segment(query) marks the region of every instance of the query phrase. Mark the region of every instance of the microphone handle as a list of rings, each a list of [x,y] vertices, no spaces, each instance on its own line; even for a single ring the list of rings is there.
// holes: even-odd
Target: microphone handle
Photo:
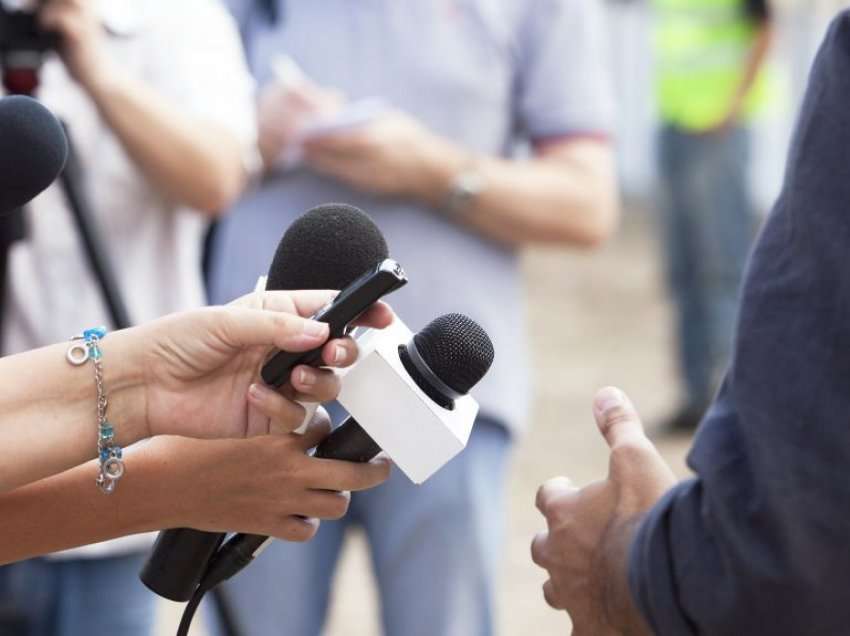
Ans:
[[[209,562],[219,549],[226,535],[222,533],[208,532],[187,528],[175,528],[161,531],[151,552],[140,574],[140,579],[153,592],[172,601],[185,602],[191,598],[208,567]]]
[[[364,463],[369,461],[382,451],[380,447],[353,417],[349,417],[324,440],[318,445],[314,453],[314,457],[328,459],[333,459],[360,463]]]
[[[364,463],[369,461],[382,451],[380,447],[353,417],[349,417],[326,438],[315,450],[314,457]],[[239,533],[227,541],[212,561],[202,581],[202,586],[206,589],[211,589],[223,581],[229,579],[251,562],[271,541],[269,537],[251,534]]]

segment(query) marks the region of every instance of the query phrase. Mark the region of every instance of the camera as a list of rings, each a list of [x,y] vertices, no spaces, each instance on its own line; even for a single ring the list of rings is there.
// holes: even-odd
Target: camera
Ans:
[[[41,0],[28,1],[24,0],[0,0],[0,69],[2,69],[4,86],[9,93],[32,94],[38,84],[38,74],[46,52],[56,47],[57,35],[43,31],[38,23],[38,11],[42,3]]]

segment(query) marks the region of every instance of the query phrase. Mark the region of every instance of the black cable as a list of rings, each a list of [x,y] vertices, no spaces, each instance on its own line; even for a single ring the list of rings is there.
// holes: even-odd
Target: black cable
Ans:
[[[177,636],[188,636],[188,631],[198,607],[206,592],[213,589],[239,572],[252,561],[257,548],[251,540],[259,540],[260,545],[269,538],[252,535],[236,535],[226,543],[211,560],[203,577],[184,610]]]
[[[196,590],[186,606],[177,631],[177,636],[188,636],[191,624],[197,610],[207,590],[205,587],[199,586]]]

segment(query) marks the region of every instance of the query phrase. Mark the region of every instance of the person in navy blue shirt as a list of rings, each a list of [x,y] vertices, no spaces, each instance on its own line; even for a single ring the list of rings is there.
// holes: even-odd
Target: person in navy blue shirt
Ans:
[[[578,490],[561,477],[542,486],[537,502],[550,527],[532,543],[533,559],[550,572],[543,590],[550,605],[569,611],[577,634],[605,634],[822,636],[850,633],[850,420],[850,106],[850,11],[836,17],[815,62],[789,158],[783,190],[751,256],[745,284],[733,360],[720,393],[700,427],[688,462],[697,477],[678,484],[645,435],[630,401],[616,389],[603,389],[594,407],[598,423],[612,450],[608,479]]]

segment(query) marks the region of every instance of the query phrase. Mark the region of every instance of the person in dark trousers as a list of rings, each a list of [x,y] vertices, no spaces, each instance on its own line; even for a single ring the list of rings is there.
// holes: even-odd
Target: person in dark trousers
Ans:
[[[645,435],[633,407],[619,391],[607,389],[597,399],[597,420],[612,449],[609,479],[579,490],[559,478],[542,486],[537,501],[550,527],[535,539],[532,557],[551,574],[544,588],[548,602],[571,613],[576,634],[615,634],[702,635],[836,636],[848,633],[850,574],[850,480],[847,475],[850,452],[850,183],[850,10],[836,17],[815,62],[790,154],[782,193],[760,237],[748,267],[732,364],[721,390],[699,431],[688,463],[697,476],[674,486],[671,473]]]
[[[738,304],[740,279],[756,226],[756,214],[749,187],[751,123],[764,109],[770,96],[770,74],[764,69],[773,34],[771,11],[767,0],[652,0],[656,65],[656,98],[660,119],[658,149],[660,188],[660,235],[668,285],[675,309],[679,366],[685,392],[684,402],[664,427],[672,431],[693,431],[715,392],[728,363]]]

